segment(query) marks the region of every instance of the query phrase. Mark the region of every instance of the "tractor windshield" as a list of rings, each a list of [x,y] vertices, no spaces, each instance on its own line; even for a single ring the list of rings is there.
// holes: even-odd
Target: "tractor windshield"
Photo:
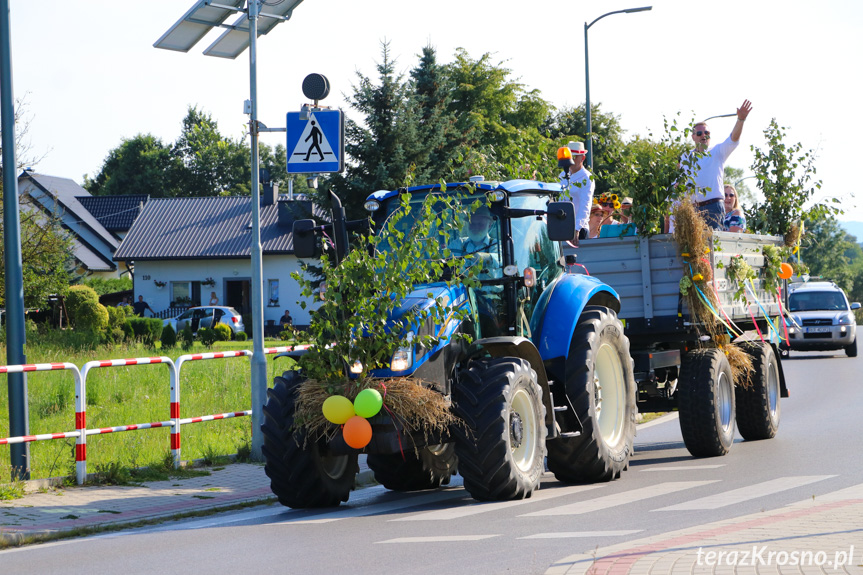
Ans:
[[[397,230],[405,235],[402,241],[412,240],[424,243],[427,247],[426,252],[428,256],[442,258],[447,249],[453,257],[469,257],[483,266],[479,279],[502,278],[502,263],[500,237],[500,219],[493,215],[485,203],[486,199],[484,194],[460,196],[457,201],[464,209],[460,210],[454,209],[443,200],[444,196],[439,193],[412,193],[409,204],[410,210],[405,212],[397,197],[388,203],[385,214],[387,220],[392,220]],[[441,201],[434,202],[432,206],[436,221],[426,226],[420,219],[424,202],[429,195],[441,197]],[[378,245],[380,250],[387,252],[393,249],[386,241]],[[482,202],[481,206],[471,212],[473,204],[478,201]]]

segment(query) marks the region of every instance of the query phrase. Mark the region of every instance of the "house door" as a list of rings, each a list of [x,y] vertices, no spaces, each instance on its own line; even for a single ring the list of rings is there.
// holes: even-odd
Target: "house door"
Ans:
[[[225,283],[226,299],[225,304],[236,309],[241,314],[248,314],[251,310],[251,292],[249,279],[241,279],[239,280],[227,280]]]

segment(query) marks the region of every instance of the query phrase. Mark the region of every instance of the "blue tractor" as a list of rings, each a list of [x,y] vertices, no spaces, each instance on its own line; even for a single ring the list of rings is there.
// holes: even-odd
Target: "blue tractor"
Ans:
[[[437,283],[417,287],[399,310],[431,304],[430,297],[443,298],[468,311],[456,324],[417,326],[441,335],[431,349],[419,345],[399,350],[389,369],[373,374],[382,377],[413,377],[448,398],[460,423],[434,438],[412,433],[384,412],[371,419],[374,440],[363,450],[352,449],[339,439],[308,441],[301,426],[294,426],[295,393],[304,375],[292,370],[275,379],[264,408],[264,454],[272,488],[282,504],[295,508],[334,506],[348,499],[358,468],[358,455],[364,452],[378,482],[390,489],[401,491],[438,488],[459,472],[466,490],[477,500],[509,500],[529,497],[538,487],[546,465],[560,482],[594,482],[614,480],[627,468],[635,434],[636,392],[629,343],[617,314],[621,306],[616,291],[592,276],[566,273],[573,256],[563,257],[560,242],[576,238],[575,214],[571,202],[559,201],[560,185],[526,180],[461,184],[423,186],[373,193],[365,204],[373,222],[379,225],[400,205],[400,195],[408,193],[412,203],[422,204],[428,194],[458,194],[463,202],[483,201],[464,233],[465,256],[479,258],[483,266],[479,288]],[[312,257],[321,231],[345,245],[349,223],[335,195],[332,223],[322,227],[307,219],[294,224],[294,244],[297,257]],[[470,345],[457,333],[472,335]]]

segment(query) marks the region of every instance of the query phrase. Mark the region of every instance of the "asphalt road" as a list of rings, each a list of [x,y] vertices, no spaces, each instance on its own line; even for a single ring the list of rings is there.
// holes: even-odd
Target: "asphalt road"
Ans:
[[[0,573],[115,574],[205,572],[304,573],[519,574],[544,573],[551,564],[565,556],[668,531],[777,508],[860,483],[863,473],[860,406],[863,402],[863,359],[828,353],[795,353],[784,364],[791,397],[781,401],[782,419],[776,439],[751,443],[738,439],[727,457],[694,460],[684,448],[676,416],[639,427],[635,457],[621,480],[605,484],[570,486],[558,483],[550,474],[543,479],[542,488],[528,500],[500,503],[477,503],[461,488],[458,476],[447,489],[399,495],[377,487],[355,492],[347,505],[327,511],[297,511],[275,506],[118,533],[21,548],[0,553]]]

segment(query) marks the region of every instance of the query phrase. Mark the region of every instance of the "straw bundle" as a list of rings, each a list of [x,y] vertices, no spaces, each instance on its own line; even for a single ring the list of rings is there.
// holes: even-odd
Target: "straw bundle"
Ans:
[[[330,440],[339,432],[339,426],[331,423],[324,418],[322,410],[323,402],[333,394],[341,394],[353,401],[362,389],[371,388],[378,390],[384,398],[384,412],[391,412],[408,430],[421,432],[427,437],[432,433],[444,433],[451,424],[457,423],[457,417],[451,413],[447,399],[441,394],[425,386],[421,380],[409,378],[394,378],[390,379],[371,379],[354,382],[346,382],[339,386],[335,386],[312,380],[306,380],[299,386],[296,404],[295,425],[303,427],[312,441],[323,438]]]

